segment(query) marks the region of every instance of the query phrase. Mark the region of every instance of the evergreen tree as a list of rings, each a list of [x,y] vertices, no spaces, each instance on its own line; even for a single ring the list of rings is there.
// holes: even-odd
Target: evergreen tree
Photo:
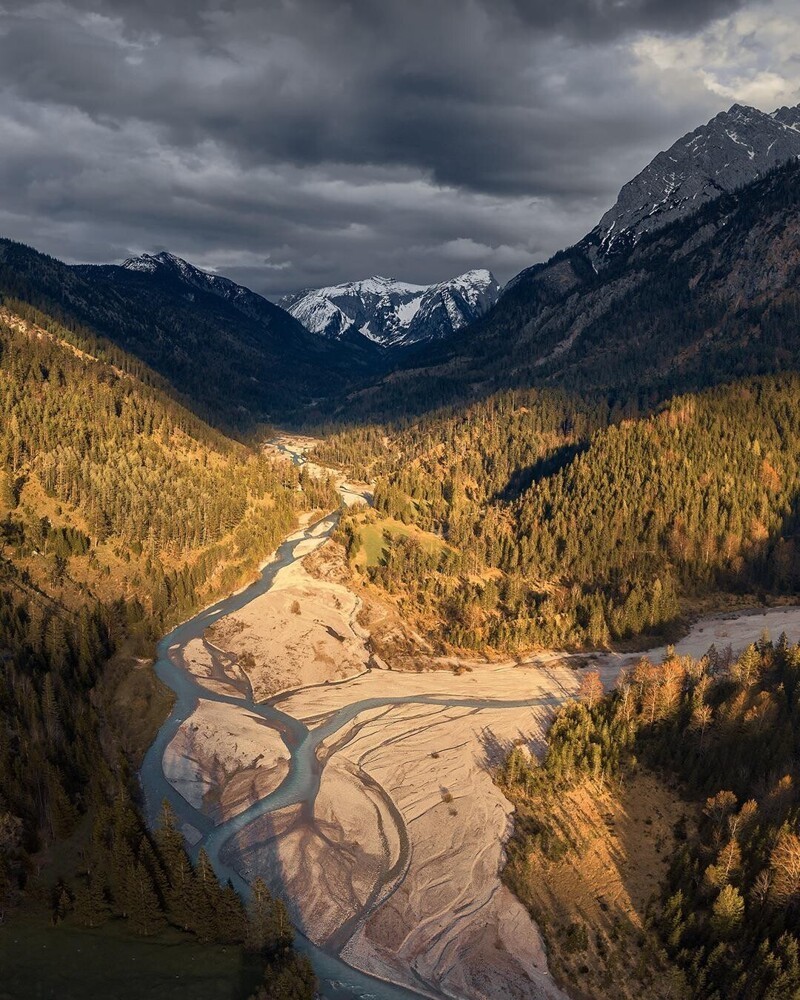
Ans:
[[[100,926],[106,922],[110,915],[110,909],[101,879],[97,876],[91,876],[86,883],[79,886],[75,891],[74,910],[74,916],[77,922],[83,926],[92,928]]]
[[[257,877],[251,885],[251,893],[247,908],[247,926],[245,938],[245,943],[249,950],[260,953],[268,953],[274,951],[277,946],[278,940],[274,911],[275,902],[268,888],[261,878]]]
[[[152,879],[146,867],[140,861],[135,861],[129,867],[126,874],[126,911],[128,919],[137,933],[148,936],[156,933],[163,928],[165,922],[159,899]]]
[[[711,926],[713,932],[718,939],[729,939],[741,927],[744,917],[745,904],[740,892],[735,886],[725,885],[721,890],[712,907]]]

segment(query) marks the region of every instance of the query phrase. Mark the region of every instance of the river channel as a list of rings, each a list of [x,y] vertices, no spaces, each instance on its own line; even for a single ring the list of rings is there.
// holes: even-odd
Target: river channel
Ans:
[[[228,682],[221,691],[206,685],[187,668],[189,643],[203,641],[207,629],[219,620],[242,609],[271,588],[279,571],[306,555],[308,539],[320,541],[330,536],[340,516],[336,511],[286,539],[252,585],[218,602],[175,628],[158,643],[155,669],[158,676],[176,695],[172,710],[145,756],[140,773],[148,823],[155,826],[164,799],[170,802],[185,832],[189,832],[195,857],[201,846],[206,851],[220,879],[229,880],[246,899],[250,887],[237,871],[225,862],[225,846],[236,834],[263,815],[295,805],[312,812],[328,753],[318,753],[321,745],[363,713],[385,706],[418,704],[477,710],[486,709],[554,706],[565,699],[563,690],[519,700],[482,699],[420,693],[364,698],[343,705],[313,728],[279,708],[281,695],[267,703],[254,702],[251,686],[244,672],[232,683],[229,656],[209,643],[204,645],[211,660],[212,677]],[[196,710],[200,701],[225,703],[261,720],[279,734],[289,754],[288,773],[277,788],[231,817],[217,824],[183,797],[164,774],[164,755],[179,729]],[[342,960],[332,945],[325,951],[298,933],[296,945],[310,957],[320,982],[320,993],[330,1000],[367,1000],[409,1000],[413,998],[442,996],[421,980],[418,992],[360,972]],[[353,928],[369,916],[371,908],[385,902],[386,895],[376,891],[356,918],[337,936],[336,947],[344,945]],[[765,618],[778,613],[792,632],[800,622],[800,609],[795,608],[765,613]],[[396,867],[399,872],[407,860],[408,846],[401,818],[398,825],[402,856]],[[700,625],[691,632],[707,648],[714,630]],[[758,616],[747,620],[748,634],[759,626]],[[349,487],[339,486],[343,497],[353,492]],[[293,460],[303,461],[296,453]]]

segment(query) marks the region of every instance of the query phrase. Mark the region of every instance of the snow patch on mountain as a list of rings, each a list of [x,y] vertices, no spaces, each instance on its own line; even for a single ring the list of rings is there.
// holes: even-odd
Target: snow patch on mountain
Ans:
[[[164,251],[154,255],[145,253],[138,256],[129,258],[123,262],[122,267],[131,271],[176,278],[185,284],[224,299],[230,303],[247,316],[263,321],[274,317],[276,306],[260,295],[226,277],[202,270],[184,259],[168,252]]]
[[[624,185],[614,206],[606,212],[589,238],[591,256],[596,263],[616,249],[637,241],[643,233],[654,230],[688,214],[724,192],[731,192],[800,154],[800,107],[785,107],[766,113],[751,107],[735,104],[726,112],[721,112],[709,121],[676,141],[668,150],[661,152],[635,177]]]
[[[155,273],[159,268],[159,263],[156,257],[148,254],[143,254],[140,256],[127,258],[122,264],[122,267],[132,271],[143,273]]]

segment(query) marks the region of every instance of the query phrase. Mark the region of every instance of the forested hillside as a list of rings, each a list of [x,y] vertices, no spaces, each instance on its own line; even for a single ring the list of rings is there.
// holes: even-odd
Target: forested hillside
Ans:
[[[0,415],[5,431],[2,441],[4,531],[17,563],[35,573],[38,582],[57,587],[66,580],[88,596],[110,596],[140,600],[157,629],[195,604],[208,590],[207,583],[223,588],[239,581],[292,525],[298,502],[336,504],[333,492],[309,483],[312,495],[299,502],[293,490],[298,475],[283,464],[278,469],[268,460],[210,428],[164,394],[72,343],[69,331],[35,311],[7,302],[0,315]]]
[[[800,646],[791,646],[783,635],[776,643],[765,637],[732,662],[713,649],[700,661],[672,656],[659,668],[643,661],[620,679],[614,692],[599,699],[590,674],[584,681],[581,699],[562,708],[551,727],[545,764],[538,766],[519,747],[511,752],[499,779],[525,816],[539,816],[540,823],[519,823],[511,849],[507,879],[524,897],[535,880],[547,876],[528,861],[554,838],[547,819],[547,798],[583,784],[596,795],[604,785],[617,789],[643,765],[679,782],[686,806],[670,818],[679,834],[662,897],[649,922],[662,947],[683,973],[668,995],[688,995],[706,1000],[776,1000],[797,995],[800,988],[800,840],[796,834],[799,803],[796,776],[798,751]],[[589,948],[585,933],[574,935],[578,964],[586,957]],[[687,814],[698,818],[687,825]]]
[[[440,536],[449,544],[440,554],[423,550],[409,538],[386,537],[381,563],[368,570],[371,580],[396,597],[404,611],[434,639],[440,636],[454,646],[514,650],[537,645],[598,645],[648,634],[670,634],[687,601],[722,593],[760,595],[794,593],[800,583],[796,546],[800,440],[800,376],[787,375],[755,379],[675,398],[652,415],[635,417],[552,392],[504,394],[459,413],[423,419],[404,429],[351,431],[329,441],[321,453],[331,460],[354,461],[361,473],[378,472],[374,505],[380,513]],[[342,527],[351,554],[357,552],[365,515],[357,515]]]
[[[346,344],[334,345],[306,331],[290,314],[257,295],[261,308],[259,312],[181,279],[179,271],[165,267],[147,273],[116,266],[69,266],[21,244],[0,239],[0,294],[41,310],[77,336],[103,337],[107,352],[121,347],[125,370],[158,372],[160,383],[203,418],[243,433],[253,433],[261,423],[299,417],[318,398],[341,392],[372,363],[372,353]]]
[[[140,934],[151,935],[169,922],[209,940],[245,941],[247,920],[233,892],[221,889],[201,862],[196,871],[185,856],[153,840],[136,812],[132,767],[167,707],[153,677],[132,656],[150,653],[153,639],[214,595],[243,583],[295,523],[298,511],[337,506],[337,495],[331,484],[302,477],[288,462],[277,463],[210,428],[157,387],[160,379],[103,341],[75,333],[31,307],[6,299],[0,309],[0,625],[0,912],[6,915],[22,904],[44,900],[56,917],[91,926],[121,916]],[[286,926],[276,937],[270,930],[255,952],[293,963]],[[52,853],[56,852],[63,881],[48,890]]]

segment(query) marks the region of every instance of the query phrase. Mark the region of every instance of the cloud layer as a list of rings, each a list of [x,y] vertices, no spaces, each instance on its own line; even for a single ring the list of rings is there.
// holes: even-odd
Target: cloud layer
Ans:
[[[659,150],[736,99],[767,107],[800,100],[799,44],[789,0],[760,3],[689,0],[363,0],[172,0],[69,0],[0,6],[0,232],[70,260],[118,260],[130,253],[167,248],[269,294],[383,272],[417,282],[439,280],[472,266],[490,266],[502,280],[583,235],[613,201],[620,186]]]

